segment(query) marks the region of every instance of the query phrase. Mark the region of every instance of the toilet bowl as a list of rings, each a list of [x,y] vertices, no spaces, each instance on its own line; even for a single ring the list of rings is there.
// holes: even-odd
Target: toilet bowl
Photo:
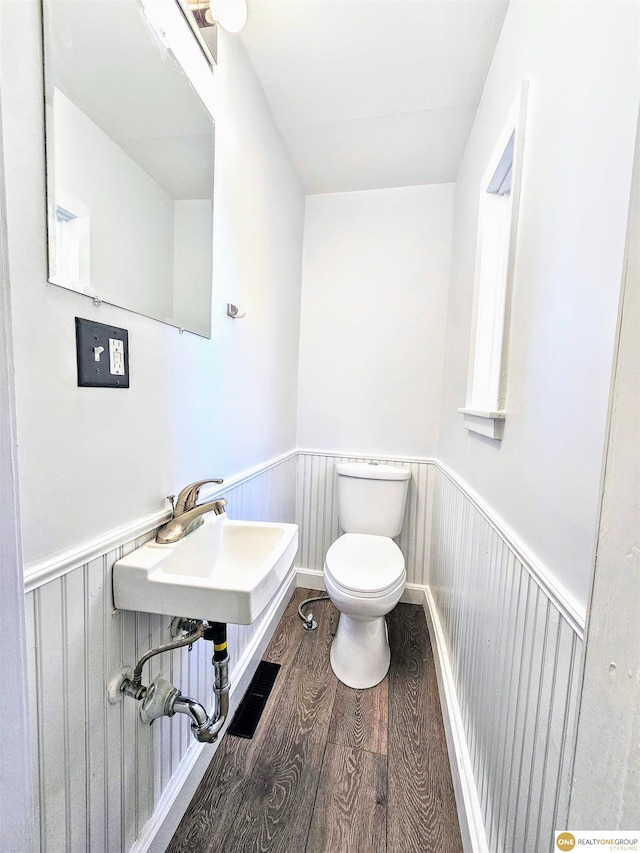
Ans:
[[[336,465],[339,526],[344,533],[327,550],[324,567],[324,576],[327,593],[340,614],[337,631],[331,647],[330,659],[333,672],[347,686],[358,689],[372,688],[386,676],[390,662],[390,651],[385,617],[399,601],[405,586],[406,578],[404,556],[393,540],[402,530],[411,471],[405,467],[374,462],[341,462]]]
[[[385,678],[390,662],[390,650],[385,616],[396,606],[404,590],[406,579],[404,559],[400,549],[390,538],[376,535],[346,533],[334,542],[327,552],[324,569],[325,584],[329,597],[340,613],[337,631],[331,647],[330,658],[332,669],[341,682],[352,688],[361,689],[373,687]]]

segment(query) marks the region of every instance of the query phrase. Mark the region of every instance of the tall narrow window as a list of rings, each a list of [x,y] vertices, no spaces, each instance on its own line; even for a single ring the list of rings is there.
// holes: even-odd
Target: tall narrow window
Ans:
[[[479,206],[473,328],[466,405],[458,411],[464,415],[464,427],[494,439],[501,439],[506,415],[506,405],[510,308],[513,283],[518,205],[520,187],[527,83],[523,83],[520,94],[499,137],[482,179]]]
[[[72,213],[59,206],[56,209],[55,234],[57,251],[56,256],[56,274],[60,280],[65,282],[67,286],[79,289],[80,274],[79,269],[79,239],[78,218]]]
[[[55,209],[55,233],[49,235],[50,249],[50,278],[52,282],[83,293],[90,293],[90,211],[83,203],[71,199],[61,192],[57,192]]]

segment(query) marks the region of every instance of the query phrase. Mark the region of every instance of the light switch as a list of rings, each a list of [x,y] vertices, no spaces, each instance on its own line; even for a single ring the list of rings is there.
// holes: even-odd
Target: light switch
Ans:
[[[128,330],[76,317],[76,334],[78,386],[125,388],[129,388],[128,341]]]

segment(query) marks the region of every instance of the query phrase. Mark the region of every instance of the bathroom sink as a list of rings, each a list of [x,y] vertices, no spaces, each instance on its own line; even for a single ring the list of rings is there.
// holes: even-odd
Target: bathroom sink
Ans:
[[[224,513],[217,515],[205,515],[203,525],[174,544],[147,543],[115,563],[113,573],[114,600],[116,608],[238,624],[250,624],[257,618],[279,587],[292,565],[298,546],[298,530],[296,524],[229,520]]]

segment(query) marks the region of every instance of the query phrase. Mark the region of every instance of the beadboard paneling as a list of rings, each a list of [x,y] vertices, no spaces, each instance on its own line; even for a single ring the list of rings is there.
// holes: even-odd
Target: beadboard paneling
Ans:
[[[429,587],[441,625],[463,727],[488,846],[492,853],[525,853],[551,848],[553,829],[565,826],[582,640],[582,621],[541,567],[532,564],[505,530],[472,500],[463,489],[436,461],[350,456],[301,450],[298,457],[298,481],[296,519],[301,534],[297,566],[322,571],[326,550],[338,536],[336,463],[340,461],[375,461],[404,465],[412,471],[404,528],[398,541],[406,560],[408,583]]]
[[[554,829],[564,828],[566,823],[582,639],[582,635],[570,613],[548,593],[532,567],[525,564],[506,539],[451,478],[438,467],[433,471],[431,554],[429,584],[444,637],[482,815],[488,849],[494,853],[526,853],[551,849]]]
[[[408,584],[425,584],[428,570],[429,536],[430,520],[428,496],[433,466],[429,462],[366,456],[341,456],[333,454],[300,450],[298,456],[298,482],[296,506],[296,522],[299,527],[300,547],[296,563],[300,568],[322,571],[326,553],[329,547],[340,535],[337,506],[337,479],[334,468],[338,462],[375,461],[387,464],[401,465],[410,469],[411,475],[404,526],[398,542],[405,558]]]
[[[34,784],[36,803],[36,828],[42,853],[128,852],[152,815],[192,742],[188,719],[182,715],[155,721],[152,726],[143,725],[138,718],[139,703],[127,698],[115,705],[108,704],[105,685],[124,663],[132,665],[149,648],[169,640],[170,617],[113,610],[111,573],[114,562],[153,536],[151,531],[29,591],[26,595]],[[294,521],[296,460],[294,455],[220,492],[227,498],[230,518]],[[182,649],[154,657],[145,667],[145,683],[161,672],[182,690],[210,707],[212,692],[211,646],[203,642],[194,644],[191,652]],[[229,626],[228,638],[232,681],[235,667],[248,645],[263,628],[263,617],[250,626]]]
[[[399,544],[405,556],[409,583],[429,586],[443,633],[489,848],[494,853],[516,853],[550,848],[551,831],[565,824],[582,637],[580,626],[516,548],[435,461],[378,458],[375,460],[409,466],[412,473],[406,517]],[[66,851],[129,851],[184,759],[191,740],[187,718],[161,719],[149,727],[138,722],[138,705],[130,699],[113,706],[106,702],[105,683],[125,663],[132,663],[148,648],[168,640],[169,617],[112,610],[111,568],[116,559],[151,538],[151,531],[31,590],[26,597],[29,644],[29,659],[37,823],[43,853]],[[224,490],[230,518],[296,521],[300,528],[299,567],[322,570],[326,550],[338,536],[335,467],[337,461],[368,461],[372,458],[302,451]],[[196,644],[191,653],[181,650],[155,658],[147,665],[146,680],[161,671],[183,690],[208,703],[211,695],[211,669],[206,644]],[[252,626],[229,626],[229,650],[233,667],[262,626],[260,620]]]

